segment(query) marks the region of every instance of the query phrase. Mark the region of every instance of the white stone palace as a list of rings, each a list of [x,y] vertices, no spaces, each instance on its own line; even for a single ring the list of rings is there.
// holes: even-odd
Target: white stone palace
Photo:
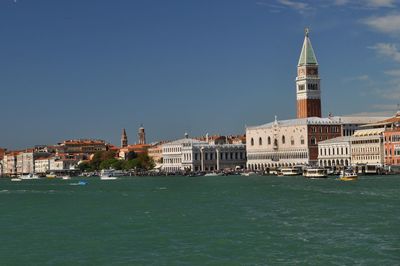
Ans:
[[[202,171],[206,172],[211,171],[220,171],[228,169],[232,170],[239,168],[245,168],[246,164],[246,144],[235,144],[221,143],[217,144],[190,138],[186,134],[185,138],[162,145],[162,153],[163,161],[162,170],[166,172],[175,172],[186,171],[193,172]]]

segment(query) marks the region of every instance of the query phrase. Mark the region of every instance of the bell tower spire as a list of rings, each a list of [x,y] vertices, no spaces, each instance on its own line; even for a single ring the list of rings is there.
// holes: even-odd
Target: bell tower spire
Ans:
[[[128,146],[128,140],[125,128],[124,127],[122,132],[121,139],[121,147],[123,148]]]
[[[145,129],[143,126],[143,125],[142,123],[138,131],[138,136],[139,144],[146,144]]]
[[[297,102],[297,118],[317,117],[321,117],[321,103],[320,80],[318,69],[319,66],[313,49],[311,43],[309,36],[309,28],[305,28],[305,36],[297,68],[296,86]]]

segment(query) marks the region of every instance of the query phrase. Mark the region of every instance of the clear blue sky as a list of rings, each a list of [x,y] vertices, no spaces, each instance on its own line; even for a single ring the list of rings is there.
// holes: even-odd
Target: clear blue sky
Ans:
[[[293,118],[295,114],[295,84],[296,66],[302,45],[305,25],[311,28],[310,37],[319,62],[322,81],[323,113],[345,114],[394,112],[400,99],[400,11],[396,0],[321,0],[309,1],[279,0],[167,0],[0,0],[0,63],[1,119],[0,146],[10,149],[28,147],[37,144],[50,144],[72,138],[101,138],[118,145],[122,128],[126,127],[130,143],[136,142],[136,130],[142,122],[146,128],[148,141],[181,138],[187,131],[190,135],[213,134],[243,134],[245,126],[270,122],[276,114],[279,119]]]

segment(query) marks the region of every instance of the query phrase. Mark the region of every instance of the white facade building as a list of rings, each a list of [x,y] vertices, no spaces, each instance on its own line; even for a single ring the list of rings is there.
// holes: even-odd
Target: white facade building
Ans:
[[[4,155],[3,162],[3,174],[6,175],[12,176],[13,175],[17,175],[17,158],[20,153],[21,152],[9,152]]]
[[[367,165],[371,165],[381,167],[384,165],[384,139],[383,134],[385,130],[384,128],[375,128],[369,129],[357,130],[354,134],[351,139],[352,166]]]
[[[190,145],[197,144],[206,144],[207,142],[194,139],[188,138],[187,134],[186,137],[182,139],[167,143],[162,145],[162,153],[163,161],[162,170],[166,172],[177,172],[186,170],[183,164],[183,159],[184,161],[182,150],[184,146],[186,147]]]
[[[317,163],[318,151],[318,142],[324,140],[340,136],[340,124],[333,119],[327,118],[309,117],[311,118],[305,118],[279,121],[275,120],[274,122],[259,126],[246,128],[247,158],[247,168],[254,170],[264,170],[269,168],[299,165],[305,165],[313,163]]]
[[[318,159],[320,167],[343,167],[351,165],[351,136],[342,136],[344,137],[339,137],[319,142],[318,145]]]
[[[50,158],[37,158],[35,161],[35,172],[41,174],[43,174],[49,171],[50,169]]]
[[[61,159],[54,157],[50,159],[49,162],[50,171],[57,171],[70,170],[74,170],[76,165],[77,165],[77,161],[75,160],[65,159]]]
[[[185,138],[183,139],[164,144],[162,148],[163,163],[162,170],[166,172],[193,171],[221,171],[227,169],[245,168],[246,160],[246,144],[210,144],[206,141],[201,141],[194,139]]]

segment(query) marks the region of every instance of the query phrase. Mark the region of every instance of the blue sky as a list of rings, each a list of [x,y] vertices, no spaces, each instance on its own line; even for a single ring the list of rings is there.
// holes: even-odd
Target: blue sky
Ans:
[[[295,83],[296,67],[304,36],[304,27],[311,27],[310,37],[320,65],[324,116],[331,112],[338,115],[359,114],[392,114],[400,100],[400,14],[398,1],[392,0],[321,0],[309,1],[279,0],[192,0],[0,0],[0,85],[2,104],[2,119],[0,135],[0,146],[10,149],[28,147],[37,144],[49,144],[72,138],[101,138],[118,145],[122,128],[126,127],[130,143],[136,142],[136,130],[142,122],[146,128],[148,141],[181,138],[187,131],[190,135],[215,134],[242,134],[246,125],[255,125],[270,122],[276,114],[279,119],[295,118]]]

